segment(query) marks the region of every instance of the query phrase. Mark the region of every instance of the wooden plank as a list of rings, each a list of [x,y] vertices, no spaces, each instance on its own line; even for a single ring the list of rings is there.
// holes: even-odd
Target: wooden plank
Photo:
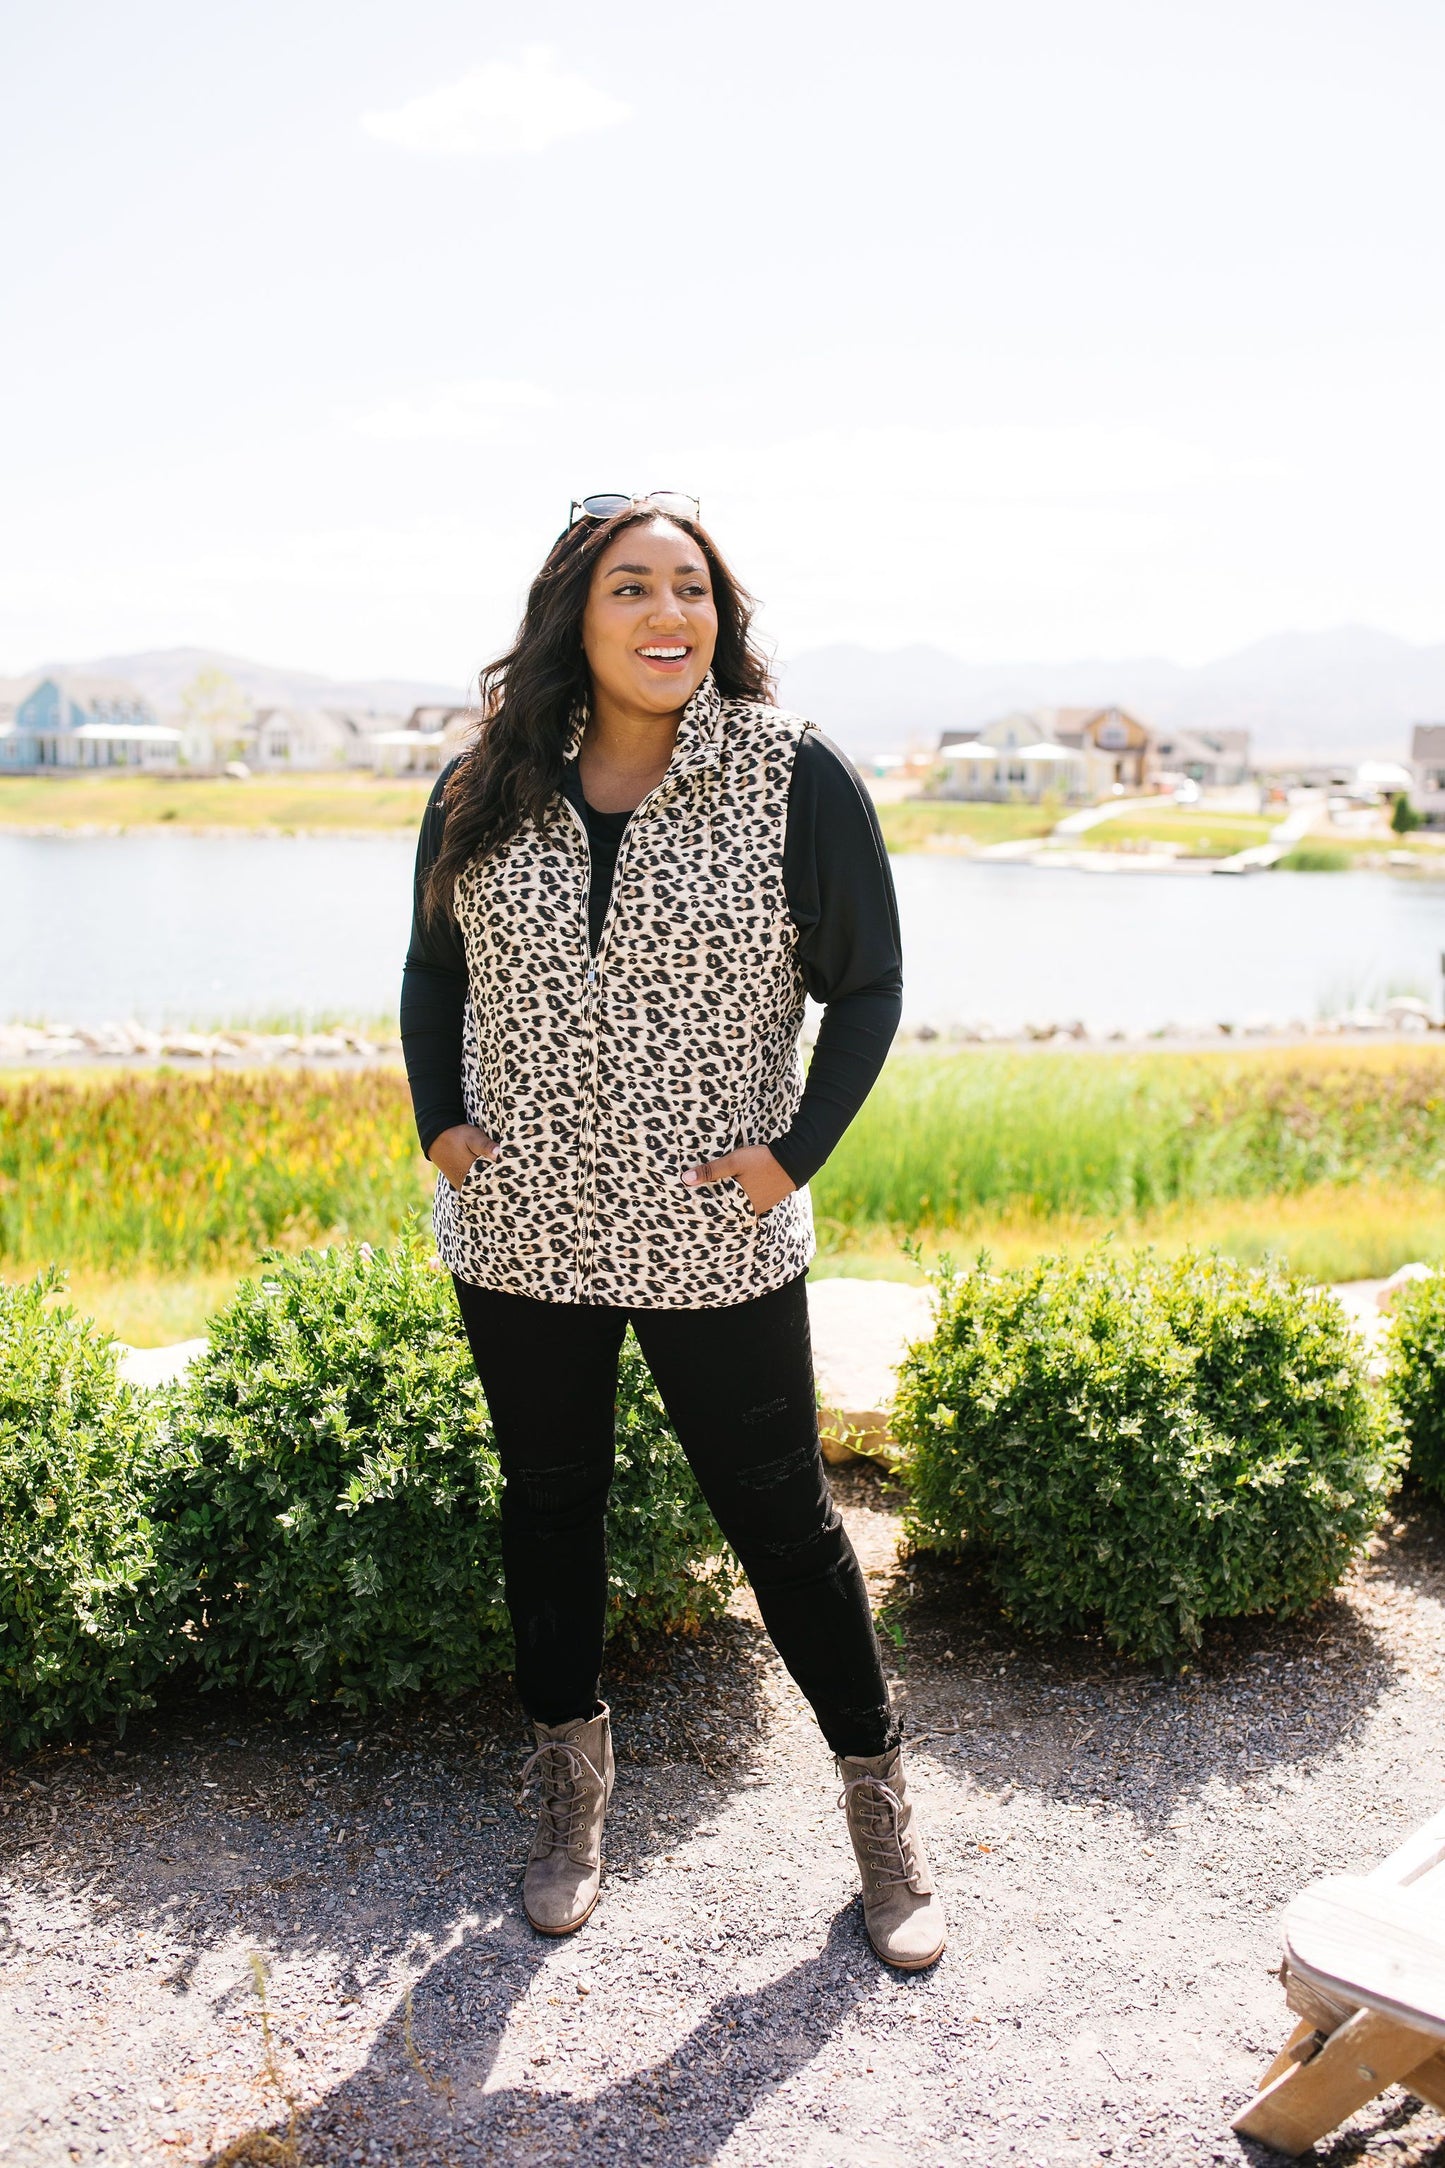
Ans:
[[[1445,1862],[1445,1810],[1425,1823],[1368,1874],[1367,1880],[1407,1887]]]
[[[1355,2012],[1359,2005],[1347,1999],[1325,1995],[1319,1989],[1290,1972],[1286,1966],[1284,1970],[1287,2007],[1327,2037]]]
[[[1279,2077],[1234,2120],[1233,2129],[1290,2156],[1298,2155],[1378,2093],[1420,2066],[1420,2035],[1411,2028],[1372,2010],[1360,2010],[1333,2034],[1316,2056]]]
[[[1440,2110],[1445,2110],[1445,2053],[1437,2052],[1408,2073],[1398,2082],[1430,2105]]]
[[[1328,1995],[1343,1996],[1445,2041],[1445,1905],[1417,1890],[1402,1889],[1342,1875],[1316,1882],[1288,1907],[1283,1925],[1288,1969]]]
[[[1299,2064],[1301,2058],[1295,2051],[1317,2037],[1318,2029],[1309,2019],[1302,2019],[1295,2027],[1280,2052],[1259,2081],[1258,2091],[1262,2093]]]

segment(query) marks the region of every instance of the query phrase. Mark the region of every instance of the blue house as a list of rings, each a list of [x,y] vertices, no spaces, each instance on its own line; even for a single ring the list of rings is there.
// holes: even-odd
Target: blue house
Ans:
[[[138,689],[122,681],[66,673],[46,676],[30,687],[14,706],[13,713],[0,728],[0,768],[16,771],[113,767],[172,767],[180,759],[181,731],[163,724]]]

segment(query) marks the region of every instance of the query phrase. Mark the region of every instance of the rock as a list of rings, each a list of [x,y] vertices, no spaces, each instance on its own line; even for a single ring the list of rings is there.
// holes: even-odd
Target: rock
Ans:
[[[1392,1312],[1402,1289],[1422,1279],[1428,1279],[1434,1276],[1432,1270],[1422,1262],[1411,1262],[1402,1266],[1378,1287],[1374,1298],[1377,1309],[1384,1313]]]
[[[138,1348],[118,1342],[118,1370],[124,1381],[152,1390],[176,1382],[192,1360],[205,1352],[209,1343],[205,1338],[197,1338],[158,1348]]]
[[[890,1431],[896,1369],[908,1344],[929,1332],[933,1297],[930,1288],[892,1281],[834,1278],[809,1283],[809,1316],[821,1408],[820,1421],[825,1459],[837,1466],[864,1456],[889,1463],[896,1452]]]

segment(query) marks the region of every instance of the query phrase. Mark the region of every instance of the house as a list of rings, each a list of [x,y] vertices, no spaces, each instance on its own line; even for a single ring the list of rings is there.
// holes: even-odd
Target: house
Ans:
[[[280,704],[260,707],[226,735],[232,741],[224,750],[218,741],[215,758],[239,757],[256,772],[327,771],[376,767],[375,749],[398,728],[398,717],[367,710]]]
[[[374,770],[378,773],[437,773],[459,750],[476,719],[476,710],[461,706],[434,704],[415,707],[404,726],[373,733],[368,743]]]
[[[1430,825],[1445,825],[1445,724],[1418,724],[1414,727],[1410,763],[1413,779],[1412,803]]]
[[[256,772],[329,769],[346,766],[353,734],[344,722],[327,710],[280,704],[259,707],[235,729],[235,751]]]
[[[1085,758],[1080,750],[1063,745],[1046,730],[1037,714],[1014,712],[976,731],[946,731],[940,737],[936,779],[928,795],[946,798],[1007,802],[1036,802],[1047,797],[1082,798],[1085,794]]]
[[[1156,733],[1153,749],[1155,772],[1161,777],[1185,778],[1205,788],[1226,788],[1246,784],[1250,779],[1250,733],[1242,730],[1213,730],[1206,732],[1180,730]]]
[[[180,757],[182,731],[162,724],[139,690],[123,681],[59,672],[37,680],[16,701],[7,727],[0,717],[0,765],[11,770],[28,771],[112,767],[174,768]]]
[[[1139,792],[1151,787],[1155,768],[1153,732],[1119,706],[1099,708],[1062,708],[1040,711],[1038,717],[1049,739],[1081,755],[1084,767],[1084,795],[1091,799],[1103,798],[1114,791]]]

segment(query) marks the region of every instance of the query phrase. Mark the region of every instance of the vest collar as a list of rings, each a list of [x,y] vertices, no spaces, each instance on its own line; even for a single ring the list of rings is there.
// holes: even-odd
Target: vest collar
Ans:
[[[667,773],[671,776],[718,766],[720,758],[723,700],[710,669],[682,712],[672,756]],[[563,755],[567,761],[576,760],[590,712],[589,702],[585,696],[573,708],[569,738]]]

